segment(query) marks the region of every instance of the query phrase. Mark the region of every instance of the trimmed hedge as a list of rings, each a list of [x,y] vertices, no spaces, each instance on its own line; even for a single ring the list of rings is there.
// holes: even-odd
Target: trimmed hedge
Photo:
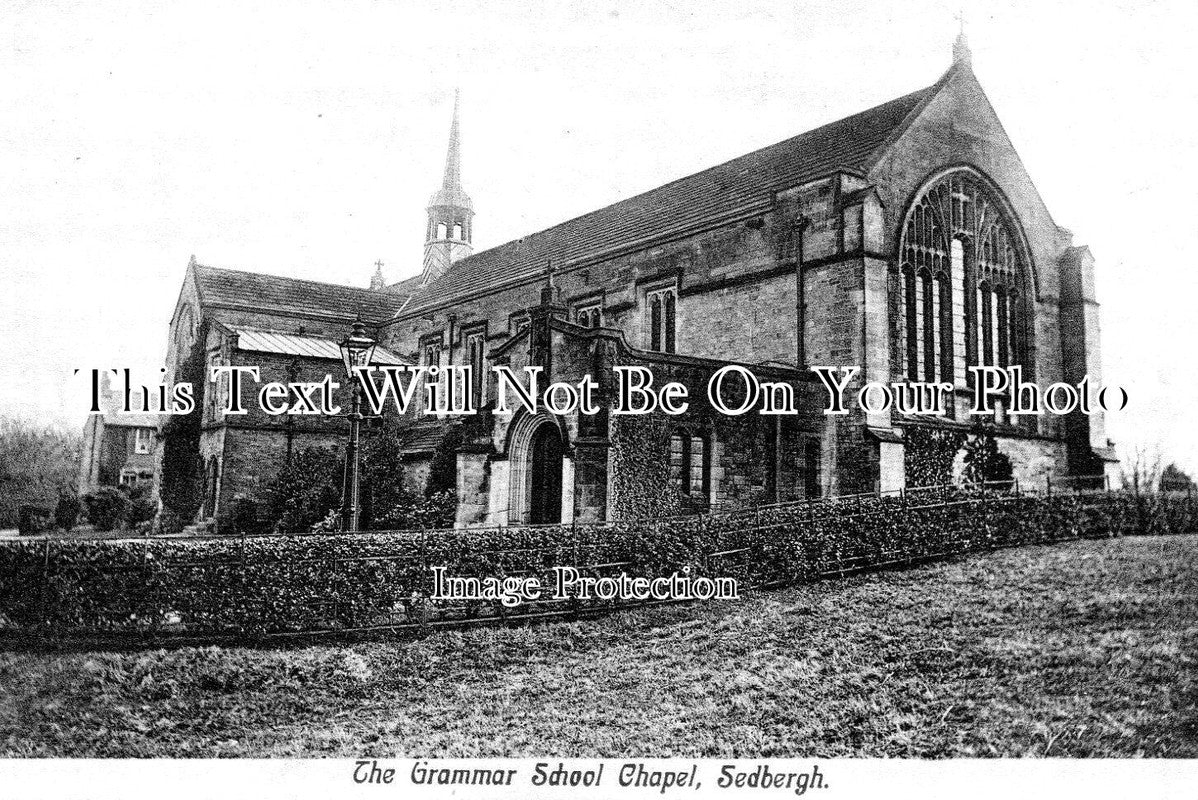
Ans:
[[[616,603],[544,600],[507,610],[497,603],[430,603],[431,566],[443,565],[456,576],[540,575],[544,586],[552,587],[552,566],[574,566],[592,575],[666,576],[689,567],[692,575],[734,576],[747,586],[803,582],[865,569],[1006,546],[1135,533],[1160,534],[1198,531],[1198,501],[1188,495],[1065,494],[1051,497],[936,489],[891,498],[864,497],[791,504],[736,512],[614,524],[353,534],[289,535],[240,538],[11,541],[0,547],[0,626],[53,635],[108,633],[262,634],[328,631],[377,626],[600,609]]]

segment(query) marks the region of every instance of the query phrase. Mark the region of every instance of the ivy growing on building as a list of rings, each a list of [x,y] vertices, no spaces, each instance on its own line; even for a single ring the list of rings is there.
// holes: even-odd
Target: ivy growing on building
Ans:
[[[610,493],[608,499],[611,514],[614,519],[628,519],[634,517],[659,517],[682,513],[681,498],[670,479],[670,425],[668,420],[656,415],[616,416],[611,425],[611,444],[613,463]]]
[[[966,433],[960,430],[935,428],[924,426],[908,426],[905,431],[904,468],[907,487],[941,486],[953,483],[953,462],[966,439]]]
[[[195,518],[203,500],[203,465],[199,454],[202,416],[201,408],[196,408],[192,413],[167,417],[163,430],[160,490],[162,509],[160,516],[160,528],[165,532],[175,532]],[[174,378],[176,382],[189,382],[198,389],[204,386],[204,356],[202,343],[206,340],[207,325],[198,334],[190,351],[181,363]],[[197,404],[203,397],[201,392],[197,397]]]
[[[457,484],[457,452],[463,441],[463,433],[461,424],[451,423],[445,427],[431,458],[428,478],[425,490],[426,497],[450,491],[456,492]]]

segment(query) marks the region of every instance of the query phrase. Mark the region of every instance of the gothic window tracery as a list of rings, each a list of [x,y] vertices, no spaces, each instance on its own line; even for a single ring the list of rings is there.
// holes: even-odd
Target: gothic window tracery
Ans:
[[[471,369],[470,384],[469,388],[472,406],[479,409],[483,403],[486,372],[485,367],[485,334],[481,332],[467,334],[465,347],[467,362]]]
[[[576,309],[575,316],[576,322],[580,325],[590,328],[597,328],[602,326],[602,309],[601,304],[593,303],[584,306],[580,306]]]
[[[892,349],[895,375],[914,381],[942,381],[965,387],[968,365],[1010,366],[1023,363],[1027,352],[1026,271],[1014,231],[1014,225],[988,188],[973,172],[962,170],[948,174],[922,192],[903,225],[896,266],[891,270]]]
[[[648,309],[647,320],[649,331],[648,344],[650,350],[671,353],[676,352],[676,309],[677,299],[676,290],[672,287],[646,293]]]

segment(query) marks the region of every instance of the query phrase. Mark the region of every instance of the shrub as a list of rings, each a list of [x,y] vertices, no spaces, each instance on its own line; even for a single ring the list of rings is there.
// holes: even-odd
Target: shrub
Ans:
[[[449,491],[457,491],[457,452],[463,441],[461,425],[455,422],[446,426],[435,448],[430,461],[429,472],[425,489],[426,496],[431,497]]]
[[[155,518],[153,523],[152,532],[156,535],[173,535],[182,532],[189,522],[186,519],[170,508],[163,507]]]
[[[51,529],[53,517],[51,511],[47,508],[31,505],[23,505],[19,508],[18,531],[22,535],[34,535]]]
[[[445,491],[420,497],[406,493],[393,505],[388,512],[376,518],[372,524],[374,530],[406,530],[447,528],[452,526],[456,520],[457,500],[456,491]]]
[[[158,512],[158,502],[147,494],[143,495],[131,499],[127,518],[128,524],[132,527],[151,522]]]
[[[112,487],[102,487],[95,492],[84,495],[83,500],[87,510],[88,520],[100,531],[109,531],[120,527],[128,517],[130,509],[131,502],[125,493]]]
[[[68,532],[74,528],[83,510],[82,504],[78,496],[72,491],[60,491],[54,514],[55,523],[58,528]]]
[[[1173,533],[1198,531],[1198,499],[1184,495],[1066,494],[1047,497],[939,489],[909,492],[903,498],[851,498],[628,523],[420,532],[272,536],[228,539],[10,541],[0,546],[0,614],[17,626],[49,625],[53,631],[143,632],[174,620],[189,634],[292,632],[463,618],[488,609],[429,600],[430,567],[441,565],[460,576],[536,575],[552,586],[554,566],[574,566],[590,574],[626,572],[632,577],[669,576],[676,571],[735,577],[746,587],[809,581],[896,563],[907,563],[1004,546],[1136,533]],[[553,610],[611,606],[610,602],[573,600],[549,606]],[[540,610],[535,603],[510,610],[490,606],[491,616]]]
[[[392,508],[410,500],[409,494],[403,487],[402,439],[405,433],[397,421],[386,420],[380,429],[372,430],[363,440],[360,488],[360,528],[364,530],[380,529],[379,518],[387,515]]]
[[[281,469],[266,491],[266,516],[268,523],[275,523],[282,531],[306,531],[326,517],[330,510],[340,507],[343,461],[334,450],[326,448],[307,448],[292,457],[291,461]]]
[[[905,429],[904,465],[906,485],[914,487],[937,486],[953,483],[953,463],[967,435],[961,431],[913,425]]]
[[[273,527],[283,531],[306,531],[329,532],[339,529],[343,490],[344,462],[342,455],[331,449],[310,448],[300,453],[282,470],[267,489],[265,503],[260,504],[258,524],[252,529],[261,531]],[[360,453],[359,510],[359,526],[361,530],[402,527],[424,527],[425,518],[445,519],[443,492],[434,492],[435,497],[424,503],[403,488],[402,442],[405,422],[387,419],[380,428],[363,428]],[[450,452],[456,460],[456,441],[460,441],[460,434],[446,432],[439,447],[444,465]],[[452,524],[453,518],[450,514],[447,524]],[[430,486],[437,483],[430,476]]]
[[[142,482],[135,485],[124,484],[119,487],[132,500],[144,499],[152,496],[153,492],[151,484]]]
[[[1009,457],[999,451],[997,440],[992,429],[988,427],[978,426],[971,434],[965,444],[964,462],[965,466],[964,478],[967,482],[976,484],[987,483],[1010,483],[1013,478],[1013,467]]]
[[[255,534],[264,532],[264,521],[260,513],[258,502],[252,498],[242,494],[236,494],[228,504],[222,508],[217,520],[217,529],[220,534]]]

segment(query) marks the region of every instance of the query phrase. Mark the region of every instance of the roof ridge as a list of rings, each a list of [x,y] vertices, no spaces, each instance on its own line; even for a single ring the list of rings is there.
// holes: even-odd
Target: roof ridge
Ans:
[[[197,270],[208,270],[229,273],[234,273],[262,278],[266,278],[338,288],[361,292],[384,298],[388,293],[348,284],[331,283],[329,282],[263,272],[258,272],[241,269],[198,264],[194,265]]]
[[[523,241],[546,233],[624,203],[635,200],[724,167],[741,160],[755,155],[793,142],[798,139],[815,134],[824,129],[841,124],[855,117],[868,115],[887,106],[909,100],[917,95],[929,92],[937,88],[947,76],[947,72],[937,82],[854,113],[836,119],[726,160],[655,186],[633,195],[623,197],[606,205],[564,220],[542,229],[477,252],[463,258],[455,264],[455,268],[465,263]]]
[[[927,107],[931,101],[958,71],[962,66],[955,61],[941,76],[937,81],[925,88],[896,99],[892,102],[909,98],[916,94],[923,94],[922,98],[910,109],[903,119],[870,154],[867,162],[870,168],[876,165],[882,154],[894,144],[909,128],[914,121]],[[966,64],[965,69],[969,68]]]

